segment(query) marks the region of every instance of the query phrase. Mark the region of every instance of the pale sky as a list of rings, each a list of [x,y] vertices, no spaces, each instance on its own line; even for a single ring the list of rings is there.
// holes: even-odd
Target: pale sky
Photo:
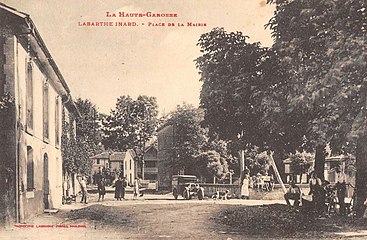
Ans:
[[[234,31],[240,31],[249,36],[249,42],[260,41],[263,46],[271,46],[272,42],[269,30],[264,30],[264,26],[273,14],[273,6],[266,5],[264,0],[104,0],[4,0],[3,3],[15,8],[20,11],[30,14],[45,43],[69,86],[73,97],[87,98],[97,105],[100,112],[107,113],[115,106],[117,97],[124,95],[129,95],[135,98],[139,95],[155,96],[158,102],[160,113],[174,110],[177,105],[185,102],[198,106],[201,84],[194,60],[201,54],[196,44],[201,34],[208,32],[215,27],[223,27],[227,32]],[[176,13],[178,18],[106,18],[106,11],[110,12],[141,13],[151,12],[158,13]],[[140,26],[134,27],[82,27],[77,24],[86,21],[135,22]],[[158,23],[179,22],[185,25],[189,22],[206,23],[207,27],[156,27],[148,26],[148,22]]]

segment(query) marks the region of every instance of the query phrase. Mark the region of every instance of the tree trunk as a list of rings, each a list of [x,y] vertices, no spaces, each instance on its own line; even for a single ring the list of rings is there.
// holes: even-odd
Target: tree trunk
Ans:
[[[366,135],[359,138],[357,143],[356,156],[356,170],[357,168],[356,177],[356,209],[357,217],[363,217],[364,212],[366,207],[364,206],[364,202],[366,198],[367,194],[366,180],[367,178],[367,135]]]
[[[316,146],[315,161],[314,168],[315,172],[320,179],[323,180],[325,179],[324,175],[325,157],[326,156],[325,149],[325,144],[319,144]]]
[[[143,157],[141,164],[141,176],[142,180],[145,180],[145,173],[144,175],[145,169],[145,162]]]
[[[239,184],[241,185],[244,178],[245,162],[244,154],[244,150],[240,150],[239,153],[239,157],[240,173],[240,179]]]

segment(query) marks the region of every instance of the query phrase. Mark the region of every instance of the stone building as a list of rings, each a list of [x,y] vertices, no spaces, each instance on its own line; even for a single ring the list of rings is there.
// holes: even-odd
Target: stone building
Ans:
[[[62,203],[62,184],[63,180],[61,146],[62,122],[62,113],[65,112],[65,121],[72,121],[70,115],[78,115],[78,111],[70,94],[70,90],[60,71],[55,63],[30,16],[17,10],[0,3],[0,99],[11,99],[5,108],[0,110],[0,225],[22,222],[34,215],[40,213],[49,208],[59,208]],[[69,122],[70,125],[76,122]]]

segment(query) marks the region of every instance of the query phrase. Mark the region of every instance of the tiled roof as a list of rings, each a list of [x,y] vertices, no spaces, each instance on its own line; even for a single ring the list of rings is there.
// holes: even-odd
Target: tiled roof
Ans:
[[[109,159],[109,152],[103,152],[94,156],[90,157],[92,159]]]
[[[133,150],[129,150],[125,152],[110,152],[106,151],[91,157],[89,158],[92,159],[107,159],[111,161],[123,161],[125,158],[127,152],[129,152],[132,157],[134,158],[135,156],[135,154]]]
[[[126,152],[113,152],[110,157],[110,161],[123,161],[125,158]]]

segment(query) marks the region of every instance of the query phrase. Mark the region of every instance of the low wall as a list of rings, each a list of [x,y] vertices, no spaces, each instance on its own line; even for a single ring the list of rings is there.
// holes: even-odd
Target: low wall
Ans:
[[[240,186],[237,184],[215,184],[203,183],[199,185],[204,188],[204,195],[210,197],[218,191],[223,192],[227,190],[229,190],[230,194],[233,195],[240,196]]]
[[[223,192],[227,190],[229,190],[230,194],[234,197],[240,197],[240,194],[241,188],[239,185],[235,184],[217,184],[201,183],[200,186],[204,188],[204,192],[205,196],[210,197],[212,197],[216,192],[217,191]],[[265,200],[280,200],[285,198],[283,197],[284,193],[279,183],[274,185],[274,190],[272,191],[261,191],[257,192],[256,189],[250,188],[250,199]],[[302,185],[302,190],[308,186],[306,185],[303,187]],[[286,188],[288,188],[288,184],[285,184]]]

